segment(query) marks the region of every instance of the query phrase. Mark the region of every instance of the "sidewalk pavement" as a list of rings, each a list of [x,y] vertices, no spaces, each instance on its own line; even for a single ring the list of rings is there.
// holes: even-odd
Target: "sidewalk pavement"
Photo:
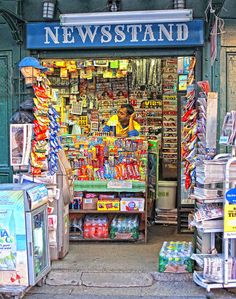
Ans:
[[[128,272],[83,272],[71,270],[52,270],[46,280],[46,284],[41,287],[33,287],[25,298],[32,299],[47,299],[51,298],[64,299],[72,299],[76,298],[87,299],[110,299],[108,298],[117,299],[130,299],[134,298],[153,299],[166,298],[197,299],[216,298],[223,299],[236,298],[236,296],[233,292],[221,289],[212,291],[210,294],[204,289],[196,285],[192,280],[192,274],[175,274],[152,272],[154,273]]]
[[[126,242],[119,243],[89,242],[71,243],[69,253],[61,260],[56,261],[52,263],[52,269],[46,280],[46,285],[32,288],[26,298],[33,299],[72,299],[76,298],[87,299],[133,299],[137,298],[150,299],[168,298],[175,299],[182,298],[201,299],[206,298],[209,294],[206,290],[196,285],[192,279],[192,274],[180,274],[158,273],[158,256],[162,245],[164,241],[192,241],[193,236],[189,234],[177,234],[176,226],[162,226],[156,225],[148,228],[149,232],[148,244],[138,244],[134,243],[130,244]],[[232,298],[236,298],[236,295],[229,290],[212,290],[216,298],[225,299]]]

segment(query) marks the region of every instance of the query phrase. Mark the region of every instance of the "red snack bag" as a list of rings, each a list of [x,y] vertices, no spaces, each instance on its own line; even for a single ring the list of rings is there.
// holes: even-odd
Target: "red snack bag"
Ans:
[[[41,175],[41,169],[36,167],[31,167],[31,174],[36,176]]]

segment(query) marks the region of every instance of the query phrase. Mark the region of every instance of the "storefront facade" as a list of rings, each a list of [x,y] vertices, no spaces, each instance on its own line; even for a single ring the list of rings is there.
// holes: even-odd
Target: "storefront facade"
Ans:
[[[49,21],[45,22],[42,16],[42,2],[29,1],[26,5],[18,1],[19,3],[3,4],[3,10],[11,11],[13,27],[6,21],[1,24],[1,46],[0,51],[1,63],[0,67],[3,74],[0,87],[2,101],[1,106],[2,128],[1,132],[0,145],[3,150],[0,162],[0,182],[6,182],[11,181],[11,168],[9,164],[9,126],[11,115],[18,107],[24,95],[23,83],[17,65],[22,57],[30,55],[41,59],[50,58],[76,58],[131,57],[139,57],[190,56],[194,55],[197,59],[196,70],[196,80],[209,80],[215,90],[223,94],[225,103],[227,97],[223,88],[219,89],[219,71],[220,60],[216,59],[213,68],[210,64],[210,56],[209,43],[204,35],[203,26],[199,32],[198,22],[204,23],[204,12],[207,5],[204,0],[196,5],[196,1],[188,1],[186,8],[192,8],[194,13],[193,28],[188,29],[191,34],[187,37],[185,27],[187,23],[180,26],[163,24],[138,27],[141,35],[137,35],[137,28],[124,24],[117,28],[93,27],[91,32],[80,32],[76,29],[64,29],[58,24],[59,13],[72,13],[98,11],[104,11],[107,5],[107,1],[103,1],[98,8],[96,1],[91,1],[88,5],[81,2],[78,8],[77,3],[65,3],[57,1],[57,9],[53,22]],[[168,9],[173,7],[173,1],[164,4],[156,3],[141,3],[138,7],[133,3],[121,3],[121,10],[127,11],[138,10],[153,10]],[[201,36],[201,40],[197,40],[195,35],[191,35],[195,29]],[[36,33],[37,39],[32,40]],[[89,34],[87,39],[84,34]],[[16,30],[14,35],[14,25]],[[37,31],[33,32],[36,27]]]

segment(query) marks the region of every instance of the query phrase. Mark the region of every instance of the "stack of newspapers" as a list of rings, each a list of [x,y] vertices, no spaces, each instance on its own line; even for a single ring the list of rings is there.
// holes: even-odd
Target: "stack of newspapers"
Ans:
[[[225,174],[226,166],[228,159],[222,159],[218,160],[204,160],[201,165],[196,166],[196,182],[202,185],[207,184],[220,183],[225,181]],[[236,164],[233,164],[230,169],[230,171],[229,175],[231,179],[236,179]]]

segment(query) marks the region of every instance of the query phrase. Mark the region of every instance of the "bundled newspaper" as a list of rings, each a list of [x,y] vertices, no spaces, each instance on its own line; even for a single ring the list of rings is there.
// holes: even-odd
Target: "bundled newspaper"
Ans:
[[[204,160],[202,164],[196,166],[196,172],[197,182],[202,185],[206,184],[223,183],[225,180],[225,174],[226,164],[228,160],[228,158],[223,158],[225,159],[208,160]],[[236,164],[232,164],[229,175],[232,180],[236,179]]]
[[[201,267],[203,271],[202,272],[202,276],[198,276],[198,277],[202,277],[202,280],[206,280],[209,282],[223,283],[224,271],[224,262],[223,255],[221,254],[214,254],[216,255],[208,254],[192,254],[191,259],[195,260],[199,267]],[[229,257],[228,264],[228,279],[235,279],[236,277],[236,258]]]
[[[195,213],[195,220],[198,222],[214,219],[218,218],[222,218],[224,214],[223,207],[222,205],[211,203],[213,204],[202,204]]]

